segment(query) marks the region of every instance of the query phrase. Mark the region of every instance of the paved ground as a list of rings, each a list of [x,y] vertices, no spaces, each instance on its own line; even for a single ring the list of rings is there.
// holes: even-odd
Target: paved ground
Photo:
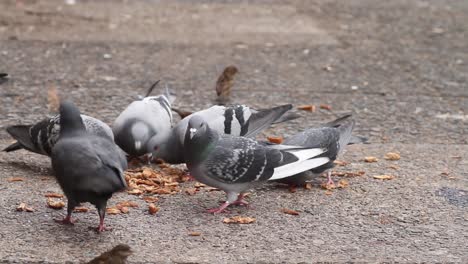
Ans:
[[[288,263],[330,261],[468,262],[468,81],[468,3],[462,0],[386,1],[363,0],[349,1],[176,1],[102,1],[78,0],[76,5],[69,6],[58,0],[42,1],[0,1],[0,71],[8,72],[12,77],[0,89],[0,146],[6,146],[11,140],[3,130],[7,125],[36,122],[47,114],[47,88],[56,84],[62,97],[73,99],[83,111],[110,123],[131,100],[157,79],[165,80],[178,94],[177,106],[186,109],[200,109],[211,104],[214,82],[223,67],[234,63],[240,70],[234,89],[236,101],[257,107],[265,107],[291,102],[298,104],[330,104],[334,111],[302,112],[303,119],[270,130],[266,134],[287,135],[347,112],[354,112],[357,122],[356,133],[370,137],[371,145],[350,146],[341,159],[352,163],[337,170],[350,171],[365,170],[365,176],[348,179],[351,186],[328,195],[315,184],[312,190],[299,190],[295,193],[273,185],[254,191],[251,197],[254,209],[234,208],[229,214],[212,216],[203,212],[204,208],[216,205],[224,196],[219,192],[190,196],[183,194],[160,197],[161,211],[155,216],[148,215],[143,201],[125,194],[116,195],[111,204],[132,198],[142,206],[126,215],[109,216],[108,221],[116,230],[100,235],[86,229],[97,222],[95,211],[78,215],[80,222],[73,228],[59,226],[51,220],[64,212],[46,208],[44,192],[60,190],[51,175],[48,158],[21,151],[0,156],[0,259],[6,262],[28,262],[37,261],[57,263],[85,261],[118,243],[128,243],[136,253],[130,257],[131,262],[186,263]],[[250,225],[228,225],[221,223],[224,216],[239,215],[256,217],[257,222]],[[15,212],[15,206],[24,201],[37,209],[32,213]],[[398,161],[385,161],[382,156],[389,151],[399,151],[402,158]],[[372,179],[377,174],[393,174],[395,180],[383,181]],[[286,215],[278,211],[283,207],[301,211],[299,216]],[[365,156],[377,156],[380,162],[368,164],[362,161]],[[16,176],[26,178],[23,182],[9,183],[7,179]],[[187,236],[190,231],[202,232],[200,237]]]

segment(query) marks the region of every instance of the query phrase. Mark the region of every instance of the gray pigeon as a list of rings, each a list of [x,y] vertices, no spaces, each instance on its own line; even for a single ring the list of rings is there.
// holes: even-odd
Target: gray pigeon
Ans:
[[[11,136],[18,141],[2,150],[8,152],[24,149],[40,154],[50,156],[53,147],[58,139],[60,131],[60,115],[57,115],[50,118],[47,118],[33,125],[16,125],[7,127],[6,130]],[[88,132],[95,135],[105,137],[113,142],[114,138],[111,128],[103,122],[95,118],[85,115],[81,115],[84,124]]]
[[[149,96],[152,90],[157,83],[155,83],[150,89],[145,96],[133,102],[118,116],[113,125],[112,129],[114,133],[116,143],[130,156],[139,157],[152,151],[147,149],[147,141],[155,135],[168,133],[171,129],[172,123],[171,103],[174,101],[175,97],[171,96],[167,88],[165,95],[153,96]]]
[[[100,218],[100,222],[97,231],[101,232],[105,230],[104,221],[106,206],[107,202],[115,192],[124,190],[127,186],[124,177],[124,171],[127,167],[126,157],[115,144],[115,143],[107,138],[94,135],[86,131],[78,108],[70,102],[65,102],[60,104],[60,119],[61,129],[59,139],[53,148],[51,157],[53,170],[60,186],[68,199],[67,212],[67,216],[62,220],[56,220],[65,224],[73,224],[71,217],[74,208],[82,202],[89,202],[96,206]]]
[[[366,138],[351,136],[355,123],[351,115],[349,114],[316,128],[311,128],[296,134],[284,140],[283,144],[299,146],[310,148],[322,148],[330,145],[331,144],[337,146],[329,149],[326,153],[326,157],[329,158],[329,162],[319,167],[313,169],[293,176],[280,179],[278,182],[294,185],[302,185],[328,170],[328,184],[333,184],[331,177],[331,173],[330,169],[334,167],[333,161],[337,158],[338,154],[343,151],[344,147],[349,144],[362,143],[366,141]],[[281,145],[270,145],[274,148]]]
[[[236,136],[254,137],[260,132],[274,123],[282,122],[297,118],[297,116],[284,114],[291,109],[292,105],[288,104],[269,109],[259,110],[254,110],[244,105],[220,106],[216,105],[204,110],[196,112],[184,118],[171,130],[166,133],[160,133],[151,138],[148,144],[148,149],[153,151],[152,158],[161,158],[166,162],[176,164],[185,162],[183,152],[184,139],[189,120],[194,116],[199,116],[207,122],[212,130],[220,134],[228,134]]]
[[[247,204],[243,199],[243,194],[248,190],[270,180],[275,180],[283,178],[324,165],[331,160],[326,156],[327,148],[332,146],[325,146],[321,148],[302,148],[295,146],[280,145],[275,148],[270,148],[258,142],[253,139],[228,135],[220,135],[215,131],[199,116],[195,116],[190,119],[185,136],[184,154],[188,169],[193,177],[201,183],[224,190],[227,194],[227,201],[219,207],[208,211],[216,214],[221,212],[231,204]]]

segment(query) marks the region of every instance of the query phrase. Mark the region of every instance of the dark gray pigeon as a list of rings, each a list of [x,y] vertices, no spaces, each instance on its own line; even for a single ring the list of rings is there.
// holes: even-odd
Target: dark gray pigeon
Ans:
[[[331,177],[331,173],[330,169],[334,167],[334,162],[340,152],[342,152],[346,145],[365,142],[366,138],[351,136],[355,123],[350,114],[349,114],[315,128],[311,128],[296,134],[284,140],[283,144],[299,146],[310,148],[321,148],[332,145],[335,147],[329,149],[324,155],[329,158],[329,162],[319,167],[313,169],[293,176],[280,179],[278,182],[294,185],[302,185],[328,170],[328,184],[333,184]],[[277,145],[271,145],[274,149]]]
[[[283,122],[297,118],[295,115],[285,115],[293,106],[290,104],[280,106],[262,110],[254,110],[244,105],[218,106],[213,106],[207,109],[196,112],[184,118],[171,130],[156,135],[148,142],[148,149],[153,150],[153,158],[159,158],[169,163],[177,164],[185,162],[183,152],[184,140],[189,120],[194,116],[198,116],[207,122],[211,129],[220,134],[227,134],[235,136],[253,137],[274,123]]]
[[[130,156],[137,157],[150,153],[152,151],[147,149],[147,144],[150,138],[161,133],[166,134],[171,130],[172,124],[172,120],[171,103],[175,100],[175,96],[171,96],[166,86],[166,94],[157,96],[148,96],[159,81],[152,86],[144,97],[140,96],[139,99],[131,103],[116,119],[112,127],[114,134],[116,143]]]
[[[107,138],[94,135],[86,131],[78,108],[70,102],[63,102],[60,106],[60,119],[61,129],[59,138],[52,150],[52,166],[59,184],[68,199],[67,212],[67,216],[62,220],[57,220],[62,223],[67,224],[73,224],[71,217],[74,208],[82,202],[89,202],[96,206],[100,218],[100,222],[97,231],[101,232],[105,230],[104,221],[106,206],[107,202],[115,192],[122,191],[127,187],[124,177],[124,171],[127,167],[126,157],[115,144],[115,143]]]
[[[275,180],[283,178],[324,165],[330,161],[326,154],[328,145],[321,148],[305,148],[293,146],[279,145],[275,148],[271,148],[249,138],[229,135],[222,135],[211,129],[201,116],[195,116],[190,119],[185,135],[184,153],[187,166],[192,176],[201,183],[224,190],[227,194],[227,201],[219,207],[208,211],[216,214],[222,211],[231,204],[246,204],[242,197],[246,191],[270,180]]]
[[[60,115],[49,118],[47,118],[33,125],[16,125],[7,127],[6,130],[17,142],[10,145],[2,150],[8,152],[15,151],[21,149],[25,149],[40,154],[50,156],[53,147],[58,139],[60,131]],[[107,138],[113,141],[114,137],[111,128],[103,122],[95,118],[81,114],[82,119],[87,131],[95,135]]]

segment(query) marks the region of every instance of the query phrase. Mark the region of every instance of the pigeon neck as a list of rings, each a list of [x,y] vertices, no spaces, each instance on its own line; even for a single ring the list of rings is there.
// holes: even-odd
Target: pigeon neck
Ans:
[[[84,124],[80,115],[76,115],[70,116],[61,115],[60,120],[60,134],[63,135],[69,135],[86,131],[85,125]]]
[[[183,163],[185,162],[183,154],[183,148],[176,134],[171,131],[167,133],[167,139],[164,144],[160,145],[161,150],[159,151],[159,155],[158,157],[162,159],[166,162],[168,163],[175,164]]]

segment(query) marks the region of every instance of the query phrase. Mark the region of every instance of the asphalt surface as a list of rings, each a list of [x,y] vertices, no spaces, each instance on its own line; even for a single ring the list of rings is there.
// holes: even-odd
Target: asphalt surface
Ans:
[[[351,163],[336,171],[366,171],[364,176],[347,178],[350,186],[327,193],[319,186],[326,178],[318,179],[311,190],[298,189],[294,194],[283,187],[272,184],[253,191],[249,198],[254,208],[233,208],[223,215],[210,215],[203,211],[224,198],[223,192],[161,195],[158,205],[162,209],[155,215],[148,215],[145,201],[121,192],[110,200],[110,205],[126,200],[136,201],[140,206],[126,214],[108,216],[107,221],[115,230],[98,235],[87,229],[99,223],[96,210],[76,215],[81,220],[73,227],[59,226],[51,220],[64,214],[65,210],[56,211],[46,207],[45,192],[60,190],[52,177],[48,158],[23,151],[0,154],[0,259],[4,262],[81,263],[120,243],[130,244],[135,253],[128,259],[132,263],[288,263],[328,261],[468,262],[468,59],[468,1],[381,1],[367,0],[345,1],[155,1],[79,1],[74,5],[67,5],[62,1],[0,1],[0,72],[10,73],[10,79],[0,85],[0,146],[5,147],[12,141],[3,128],[9,125],[34,123],[48,115],[46,90],[55,85],[61,97],[74,100],[83,112],[111,123],[122,109],[156,80],[161,79],[177,92],[176,107],[193,111],[212,105],[216,78],[225,66],[234,65],[240,70],[233,88],[233,100],[259,109],[285,103],[331,105],[331,111],[321,109],[313,113],[300,111],[301,119],[269,129],[265,134],[286,136],[306,128],[332,119],[344,113],[352,112],[356,120],[355,133],[368,137],[371,144],[350,146],[340,159]],[[257,222],[247,225],[229,225],[222,223],[223,218],[236,215],[255,217]],[[37,209],[31,213],[15,211],[21,201]],[[389,151],[401,153],[401,160],[389,161],[382,158]],[[280,212],[281,207],[300,211],[297,217]],[[383,181],[372,178],[382,174],[394,175],[394,180]],[[375,156],[380,160],[375,163],[364,163],[365,156]],[[9,182],[10,177],[22,177],[25,181]],[[188,236],[192,231],[200,232],[201,236]]]

